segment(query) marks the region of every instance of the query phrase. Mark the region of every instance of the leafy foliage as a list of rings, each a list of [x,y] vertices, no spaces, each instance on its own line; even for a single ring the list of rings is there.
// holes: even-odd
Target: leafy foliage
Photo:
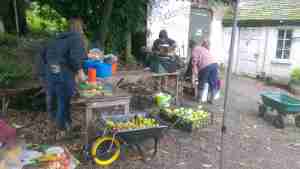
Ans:
[[[111,40],[114,45],[113,46],[113,51],[120,51],[126,47],[126,41],[127,33],[132,33],[136,32],[141,31],[145,28],[146,18],[146,10],[147,0],[134,0],[130,1],[126,0],[118,0],[114,2],[114,7],[112,12],[111,19],[109,24],[111,32]]]
[[[22,39],[17,39],[16,35],[6,34],[0,34],[0,61],[1,59],[0,66],[0,88],[9,88],[16,87],[14,86],[21,84],[19,83],[26,80],[30,80],[32,77],[32,65],[28,64],[30,58],[26,56],[30,56],[29,53],[29,48],[24,46]],[[27,59],[26,63],[24,60]]]
[[[0,33],[0,46],[10,46],[14,47],[17,46],[17,41],[18,41],[16,36],[10,34],[4,33]]]
[[[32,31],[36,31],[53,32],[65,30],[67,23],[66,19],[64,18],[52,8],[48,5],[40,5],[39,3],[35,2],[30,4],[31,5],[28,11],[27,9],[27,21]]]
[[[291,74],[291,80],[294,81],[300,81],[300,67],[293,69],[292,73]]]
[[[7,62],[9,61],[2,62],[1,60],[0,67],[0,88],[9,88],[14,87],[20,82],[31,79],[31,68],[28,67],[21,64],[19,64],[12,62]]]

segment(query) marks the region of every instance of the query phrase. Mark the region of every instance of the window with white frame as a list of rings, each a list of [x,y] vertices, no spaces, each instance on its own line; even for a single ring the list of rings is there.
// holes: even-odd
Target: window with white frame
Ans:
[[[290,29],[279,29],[278,32],[278,39],[277,46],[276,59],[289,59],[290,57],[290,52],[292,41],[292,30]]]

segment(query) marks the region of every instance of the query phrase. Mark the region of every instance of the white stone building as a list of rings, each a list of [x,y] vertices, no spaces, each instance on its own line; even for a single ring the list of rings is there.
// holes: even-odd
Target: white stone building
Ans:
[[[290,74],[294,67],[300,67],[300,0],[241,0],[240,9],[238,17],[239,23],[237,41],[235,48],[235,51],[233,67],[233,72],[239,74],[246,74],[251,76],[264,75],[274,78],[286,79],[290,78]],[[224,27],[223,29],[224,35],[223,39],[224,63],[228,60],[229,47],[231,36],[231,12],[227,12],[223,20]]]

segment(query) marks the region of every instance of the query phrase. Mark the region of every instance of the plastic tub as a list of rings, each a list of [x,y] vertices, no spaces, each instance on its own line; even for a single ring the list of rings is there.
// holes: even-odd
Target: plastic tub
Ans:
[[[96,60],[86,60],[85,62],[84,60],[83,67],[86,71],[90,68],[92,68],[96,69],[97,78],[98,77],[103,78],[107,78],[111,76],[112,76],[112,64],[104,63],[100,61]]]
[[[97,71],[97,77],[103,78],[107,78],[112,76],[112,65],[110,64],[98,62],[99,63],[95,63],[95,67]]]
[[[90,60],[85,60],[83,64],[83,69],[86,71],[88,71],[89,68],[95,68],[94,63],[95,65],[95,61],[93,60],[88,59]]]

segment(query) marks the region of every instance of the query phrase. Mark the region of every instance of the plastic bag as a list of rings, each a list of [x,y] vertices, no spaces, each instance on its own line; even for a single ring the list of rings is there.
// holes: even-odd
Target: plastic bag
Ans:
[[[16,146],[14,147],[6,148],[2,148],[0,154],[0,169],[22,169],[23,166],[19,158],[21,154],[22,150],[22,147],[20,146]]]
[[[36,163],[36,166],[40,169],[75,169],[76,167],[79,163],[67,149],[63,147],[48,147],[50,148],[46,149],[42,155],[35,159]]]
[[[16,129],[13,128],[8,125],[5,121],[0,119],[0,142],[3,144],[5,144],[9,146],[14,146],[16,142]]]

